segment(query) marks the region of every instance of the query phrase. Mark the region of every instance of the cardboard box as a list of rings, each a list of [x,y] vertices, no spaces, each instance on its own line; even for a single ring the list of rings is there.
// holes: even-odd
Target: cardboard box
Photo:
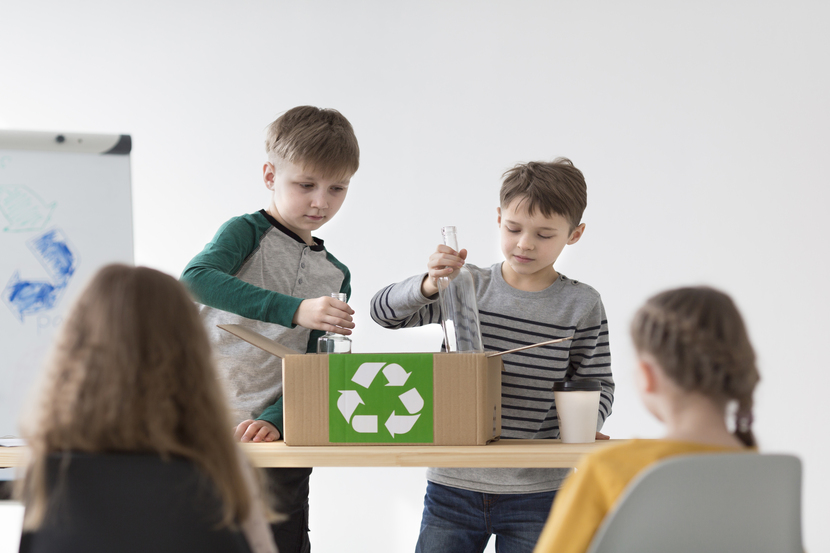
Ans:
[[[502,362],[500,357],[488,357],[483,353],[336,354],[300,354],[240,325],[219,325],[224,329],[283,360],[283,394],[285,443],[290,446],[379,444],[412,445],[483,445],[497,439],[501,432],[501,378]]]

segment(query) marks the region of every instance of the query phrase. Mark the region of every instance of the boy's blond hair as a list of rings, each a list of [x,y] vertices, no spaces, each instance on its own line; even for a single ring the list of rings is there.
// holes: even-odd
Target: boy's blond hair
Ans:
[[[354,174],[359,166],[359,147],[352,125],[341,113],[333,109],[323,109],[312,106],[298,106],[287,111],[270,124],[267,130],[265,145],[269,160],[278,168],[284,162],[292,163],[317,172],[324,178],[340,179],[347,178]]]
[[[531,162],[518,164],[503,174],[503,182],[500,193],[500,204],[503,209],[508,206],[515,200],[519,200],[521,206],[532,216],[538,210],[546,217],[553,215],[561,215],[567,219],[572,231],[580,224],[583,213],[587,205],[587,187],[582,173],[568,158],[560,157],[551,162]]]
[[[182,456],[201,468],[216,488],[224,504],[223,524],[245,520],[252,507],[239,456],[231,436],[232,423],[214,368],[208,338],[196,308],[184,287],[171,276],[149,268],[111,265],[100,270],[83,291],[64,324],[45,371],[37,412],[23,431],[31,450],[30,464],[16,492],[26,504],[26,528],[35,530],[42,522],[49,506],[46,466],[50,454],[73,451],[88,452],[156,453],[163,457]]]

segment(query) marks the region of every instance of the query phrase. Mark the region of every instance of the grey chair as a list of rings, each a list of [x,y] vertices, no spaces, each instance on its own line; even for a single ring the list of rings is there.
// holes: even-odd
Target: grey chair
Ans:
[[[677,456],[660,462],[644,471],[630,483],[613,510],[607,515],[588,549],[588,553],[663,553],[740,552],[763,553],[802,553],[801,514],[801,461],[794,456],[745,453]]]
[[[128,454],[93,454],[73,453],[66,464],[59,455],[50,457],[47,470],[49,506],[44,524],[35,532],[24,534],[20,546],[20,553],[82,553],[95,552],[144,553],[179,553],[183,552],[218,553],[250,553],[249,545],[240,531],[217,525],[221,519],[222,503],[212,483],[193,463],[180,459],[163,460],[156,455]]]

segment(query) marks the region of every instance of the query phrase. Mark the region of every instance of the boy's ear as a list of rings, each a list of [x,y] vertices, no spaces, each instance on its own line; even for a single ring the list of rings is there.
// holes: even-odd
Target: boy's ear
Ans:
[[[500,226],[501,224],[501,208],[499,207],[497,207],[497,225]]]
[[[571,234],[567,243],[567,245],[572,245],[576,243],[580,239],[584,233],[586,227],[585,223],[581,223],[581,224],[577,226]]]
[[[274,190],[275,169],[272,163],[266,162],[263,167],[263,179],[266,186],[269,190]]]

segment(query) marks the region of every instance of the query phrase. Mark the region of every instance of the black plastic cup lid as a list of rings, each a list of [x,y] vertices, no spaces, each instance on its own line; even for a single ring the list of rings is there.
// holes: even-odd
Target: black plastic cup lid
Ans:
[[[553,391],[601,391],[601,383],[599,380],[591,379],[585,379],[583,380],[579,380],[555,382],[553,387]]]

